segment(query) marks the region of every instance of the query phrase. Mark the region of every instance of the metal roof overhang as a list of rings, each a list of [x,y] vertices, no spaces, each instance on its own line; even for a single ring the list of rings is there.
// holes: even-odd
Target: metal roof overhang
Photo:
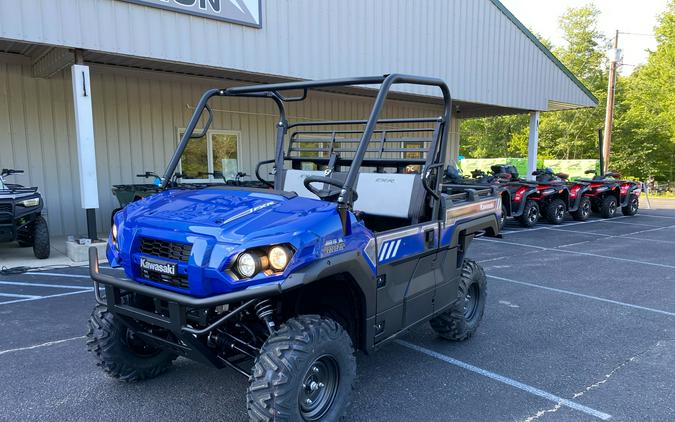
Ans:
[[[299,81],[297,79],[230,69],[223,69],[189,64],[155,60],[146,58],[86,50],[81,53],[85,63],[94,66],[104,66],[108,68],[130,69],[154,72],[161,72],[192,77],[202,77],[246,83],[257,83],[266,84]],[[0,39],[0,61],[9,61],[35,66],[39,60],[55,50],[75,55],[66,48]],[[483,104],[453,99],[453,105],[454,113],[457,118],[470,118],[529,113],[529,110],[506,107],[494,104]],[[394,100],[443,106],[442,98],[401,92],[391,92],[388,98]],[[374,97],[377,93],[377,89],[364,87],[345,87],[335,88],[327,87],[319,90],[325,92],[370,97]],[[556,109],[578,108],[578,106],[559,104]],[[213,87],[219,87],[215,82]]]

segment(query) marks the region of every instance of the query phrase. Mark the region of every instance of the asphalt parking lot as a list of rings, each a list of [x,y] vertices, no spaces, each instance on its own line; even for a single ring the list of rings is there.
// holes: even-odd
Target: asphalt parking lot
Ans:
[[[560,226],[541,224],[528,231],[508,222],[503,239],[481,238],[472,244],[471,256],[482,263],[489,277],[489,292],[485,318],[476,336],[464,343],[450,343],[437,338],[426,323],[372,356],[359,355],[359,379],[347,419],[354,421],[415,421],[650,420],[675,420],[675,210],[642,210],[638,216],[575,223],[571,220]],[[130,386],[107,378],[86,351],[83,335],[95,299],[84,267],[0,277],[0,420],[14,421],[43,420],[245,420],[245,379],[228,370],[216,371],[181,358],[172,371],[156,379]]]

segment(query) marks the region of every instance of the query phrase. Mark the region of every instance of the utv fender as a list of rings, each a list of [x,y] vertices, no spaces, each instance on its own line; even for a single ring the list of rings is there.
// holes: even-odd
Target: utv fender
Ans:
[[[376,278],[375,274],[367,262],[363,252],[359,250],[353,250],[341,254],[328,257],[318,260],[306,267],[300,269],[291,274],[283,283],[287,290],[297,287],[307,285],[340,274],[349,274],[356,283],[363,295],[365,305],[366,318],[374,316],[376,312]]]
[[[491,214],[471,220],[458,223],[455,228],[450,242],[447,248],[453,248],[458,246],[463,241],[464,248],[467,249],[473,236],[481,232],[490,230],[494,233],[499,233],[499,224],[496,214]]]

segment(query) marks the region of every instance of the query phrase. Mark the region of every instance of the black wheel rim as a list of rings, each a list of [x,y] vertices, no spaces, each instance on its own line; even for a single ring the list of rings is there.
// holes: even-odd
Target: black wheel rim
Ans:
[[[537,218],[538,211],[536,207],[533,206],[529,208],[528,213],[528,218],[529,222],[533,223],[534,222],[538,219]]]
[[[630,207],[631,211],[634,213],[637,211],[638,207],[638,200],[634,198],[634,199],[631,200]]]
[[[127,329],[125,338],[124,342],[131,352],[139,357],[144,358],[149,358],[157,355],[161,350],[148,344],[134,335],[133,331]]]
[[[315,360],[304,375],[299,396],[299,405],[301,414],[304,420],[309,421],[314,421],[323,417],[331,407],[335,399],[339,385],[339,371],[337,361],[332,356],[324,355]]]
[[[582,205],[582,209],[581,210],[582,214],[584,217],[589,215],[590,213],[591,205],[589,201],[584,201]]]
[[[479,300],[479,289],[476,283],[472,283],[469,287],[465,296],[464,303],[464,316],[467,321],[473,320],[476,316],[478,308]]]
[[[500,227],[503,227],[505,223],[506,219],[506,210],[503,206],[501,212],[502,210],[500,221]]]
[[[560,221],[563,220],[565,211],[565,209],[564,205],[558,205],[555,210],[555,217],[556,221]]]

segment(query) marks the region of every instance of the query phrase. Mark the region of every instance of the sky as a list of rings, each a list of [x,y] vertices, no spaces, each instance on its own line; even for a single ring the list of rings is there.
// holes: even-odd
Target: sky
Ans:
[[[620,31],[619,38],[619,48],[623,50],[624,64],[620,70],[622,74],[629,74],[635,67],[629,66],[645,63],[647,56],[647,49],[655,50],[656,42],[653,36],[622,34],[625,32],[643,34],[653,34],[653,28],[657,24],[656,17],[665,10],[668,0],[516,0],[500,0],[526,27],[534,32],[550,40],[556,45],[562,45],[564,41],[559,27],[558,20],[568,7],[580,7],[589,3],[594,3],[601,13],[598,24],[599,29],[609,38],[613,38],[617,29]]]

